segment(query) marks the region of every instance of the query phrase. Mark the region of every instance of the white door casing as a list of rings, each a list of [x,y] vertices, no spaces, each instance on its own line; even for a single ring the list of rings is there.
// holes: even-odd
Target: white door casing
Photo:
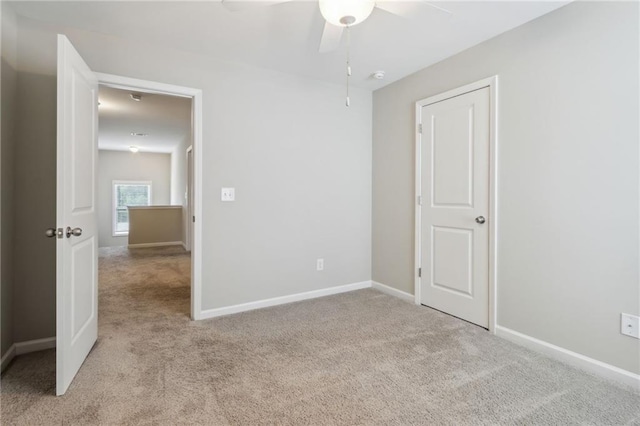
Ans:
[[[421,204],[417,209],[417,263],[422,273],[417,277],[416,294],[419,303],[438,309],[486,328],[490,327],[490,226],[491,222],[490,193],[490,141],[492,116],[490,107],[491,89],[485,86],[465,92],[436,97],[418,104],[418,119],[422,129],[418,136],[418,193]]]
[[[193,173],[193,147],[189,146],[186,151],[187,167],[186,166],[187,174],[186,203],[187,205],[185,237],[186,243],[186,251],[192,251],[193,231],[193,217],[194,213],[193,206],[193,184],[194,180]]]
[[[97,246],[96,175],[98,113],[98,80],[65,36],[58,34],[57,140],[57,225],[59,234],[57,241],[56,316],[56,394],[61,395],[65,393],[97,339],[98,323],[97,298]],[[78,230],[82,235],[74,235],[67,232],[68,228]]]
[[[193,168],[192,175],[192,212],[191,251],[191,319],[196,320],[202,319],[202,252],[203,196],[203,157],[201,153],[203,144],[203,93],[201,89],[192,88],[110,74],[100,73],[95,73],[101,85],[120,89],[175,96],[187,97],[192,99],[192,164]]]

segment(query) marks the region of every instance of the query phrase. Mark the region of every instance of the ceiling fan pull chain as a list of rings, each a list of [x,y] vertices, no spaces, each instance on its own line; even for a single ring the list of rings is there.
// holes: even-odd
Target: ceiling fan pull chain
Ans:
[[[346,26],[347,38],[347,56],[346,69],[347,73],[346,90],[346,106],[349,107],[350,105],[349,86],[351,74],[350,59],[350,29],[349,25]]]

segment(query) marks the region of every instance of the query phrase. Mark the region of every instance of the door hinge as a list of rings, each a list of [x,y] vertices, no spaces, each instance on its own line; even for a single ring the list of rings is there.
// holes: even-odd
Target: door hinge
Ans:
[[[417,204],[421,206],[422,204],[422,198],[421,196],[417,196]]]
[[[422,134],[423,131],[423,127],[421,122],[419,125],[418,123],[418,133]]]
[[[195,223],[196,219],[195,221],[195,216],[192,216],[192,222]]]
[[[418,268],[418,277],[421,277],[421,268]]]

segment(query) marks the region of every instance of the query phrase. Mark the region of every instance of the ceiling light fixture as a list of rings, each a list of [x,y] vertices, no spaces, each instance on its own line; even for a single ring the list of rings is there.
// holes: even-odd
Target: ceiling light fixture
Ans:
[[[371,0],[319,0],[319,8],[324,18],[333,25],[346,27],[356,25],[366,19],[371,13],[376,3]]]
[[[137,153],[139,151],[139,147],[135,146],[131,145],[133,146],[129,146],[129,150],[133,153]]]
[[[142,98],[142,96],[141,94],[137,94],[131,93],[130,95],[131,99],[137,102],[140,102]]]
[[[319,7],[322,15],[330,24],[346,28],[347,36],[346,80],[346,106],[350,107],[349,84],[352,73],[350,63],[350,27],[359,24],[369,17],[375,6],[374,0],[319,0]]]

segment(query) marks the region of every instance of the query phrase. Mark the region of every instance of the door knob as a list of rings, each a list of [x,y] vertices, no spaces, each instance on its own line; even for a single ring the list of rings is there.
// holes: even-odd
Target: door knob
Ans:
[[[48,228],[45,232],[46,237],[51,238],[53,238],[57,236],[57,232],[56,228]]]
[[[479,216],[475,218],[475,220],[478,224],[482,224],[485,223],[486,220],[485,219],[483,216]]]
[[[66,230],[66,234],[67,238],[69,238],[73,235],[74,236],[81,236],[82,234],[82,229],[80,228],[75,228],[67,227]]]

